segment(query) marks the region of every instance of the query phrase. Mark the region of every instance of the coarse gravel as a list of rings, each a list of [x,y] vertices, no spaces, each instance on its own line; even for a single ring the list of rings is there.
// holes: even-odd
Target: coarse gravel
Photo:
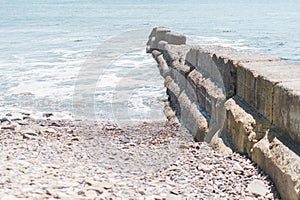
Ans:
[[[132,124],[120,127],[114,124],[83,121],[40,119],[33,119],[25,115],[20,119],[11,116],[1,119],[0,128],[0,200],[13,199],[126,199],[166,200],[181,199],[243,199],[248,200],[253,199],[280,199],[275,187],[271,180],[252,162],[246,157],[236,153],[224,155],[216,152],[206,143],[194,142],[187,130],[177,124],[170,124],[166,122],[148,122]]]

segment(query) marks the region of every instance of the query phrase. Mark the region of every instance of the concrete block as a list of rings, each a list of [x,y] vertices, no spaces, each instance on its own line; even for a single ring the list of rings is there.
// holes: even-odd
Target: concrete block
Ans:
[[[171,67],[175,69],[185,77],[187,77],[190,72],[191,72],[191,67],[187,66],[188,65],[183,65],[177,62],[173,62],[172,64],[171,62]]]
[[[186,45],[179,45],[167,44],[165,47],[166,50],[164,54],[165,58],[166,59],[170,61],[170,63],[174,61],[176,61],[180,64],[184,65],[185,63],[186,55],[190,48],[190,46]]]
[[[264,77],[257,73],[256,71],[247,69],[248,68],[240,67],[239,65],[237,72],[237,95],[242,98],[250,105],[257,109],[260,113],[267,117],[271,122],[272,118],[272,112],[273,92],[273,87],[275,83],[268,80]],[[247,65],[251,65],[253,63],[247,63]]]
[[[207,133],[208,129],[208,123],[206,119],[201,113],[198,109],[197,105],[194,103],[192,103],[188,97],[185,92],[182,92],[179,97],[178,100],[180,106],[181,114],[181,120],[184,125],[192,134],[194,138],[198,141],[204,141],[204,139]]]
[[[235,82],[230,79],[234,79],[234,77],[231,72],[231,68],[228,68],[228,65],[222,65],[224,64],[216,61],[219,61],[209,53],[203,51],[199,49],[197,52],[197,65],[195,66],[197,70],[198,71],[203,74],[203,76],[211,80],[221,87],[229,88],[228,91],[232,90],[231,82]],[[230,93],[234,93],[234,90],[233,92]],[[228,95],[229,96],[233,94]],[[226,81],[225,83],[223,82]]]
[[[286,132],[291,138],[300,144],[300,79],[299,81],[283,82],[275,86],[274,91],[274,96],[273,117],[273,123],[282,130]]]
[[[155,36],[156,40],[157,43],[162,40],[165,40],[166,34],[169,32],[171,32],[171,30],[167,28],[163,27],[157,27]]]
[[[162,54],[158,55],[157,54],[156,60],[158,64],[159,72],[160,70],[160,75],[165,78],[166,76],[170,75],[170,69],[167,64],[165,60],[164,59]]]
[[[193,70],[188,74],[187,78],[190,83],[194,88],[196,91],[196,88],[200,87],[203,83],[204,79],[201,73],[194,69],[195,70]]]
[[[273,132],[271,132],[253,146],[253,151],[251,157],[253,161],[257,163],[259,167],[263,169],[271,178],[275,182],[276,187],[280,194],[282,199],[296,200],[300,199],[300,157],[296,153],[292,151],[281,141],[277,138],[271,136]]]
[[[156,26],[155,28],[153,28],[149,36],[148,35],[148,40],[146,44],[149,45],[149,41],[154,37],[155,37],[157,28]]]
[[[249,62],[245,63],[240,63],[237,69],[237,80],[238,84],[237,95],[244,99],[247,103],[255,108],[262,114],[272,121],[272,114],[273,92],[273,86],[277,83],[266,79],[265,77],[256,70],[258,65],[265,69],[268,67],[266,67],[269,62]]]
[[[232,62],[235,62],[226,58],[218,57],[215,54],[212,58],[214,64],[211,69],[210,75],[215,82],[221,87],[224,87],[226,92],[226,97],[229,98],[233,97],[236,93],[237,83],[237,66]]]
[[[226,114],[227,118],[226,123],[224,127],[224,131],[228,134],[238,151],[242,153],[250,153],[252,147],[254,143],[249,138],[256,134],[255,133],[253,129],[255,122],[254,118],[249,114],[244,111],[233,99],[229,99],[225,104],[226,108]]]
[[[287,128],[289,122],[284,121],[289,118],[285,114],[289,109],[291,99],[287,100],[289,92],[285,92],[279,88],[284,85],[286,91],[295,91],[300,90],[300,86],[297,82],[297,80],[300,80],[300,70],[299,66],[293,65],[285,62],[277,61],[272,61],[270,62],[254,62],[240,63],[237,70],[238,87],[237,91],[237,95],[244,99],[248,103],[255,108],[262,114],[275,123],[279,128],[283,130],[290,131],[290,128]],[[295,132],[295,130],[291,132]]]
[[[168,124],[178,124],[180,123],[176,115],[176,113],[172,108],[172,106],[171,106],[169,101],[165,101],[164,104],[164,113],[166,117],[168,120]]]
[[[186,64],[190,65],[194,67],[196,67],[198,63],[198,54],[199,48],[195,47],[191,47],[189,51],[187,52],[186,57]]]
[[[154,51],[151,51],[152,56],[154,59],[157,59],[158,56],[162,54],[161,52],[157,50],[152,50]],[[157,61],[158,60],[156,60],[156,61]]]
[[[157,45],[157,49],[160,51],[165,51],[166,50],[166,46],[168,43],[166,41],[162,40],[160,41],[159,41]]]
[[[216,67],[215,64],[212,59],[212,56],[208,53],[201,51],[198,50],[197,53],[197,64],[195,66],[196,69],[205,76],[208,77],[210,77],[212,73],[211,70],[212,68]]]
[[[256,109],[270,120],[272,120],[272,116],[273,96],[273,90],[274,82],[270,82],[269,80],[264,77],[258,76],[256,79],[255,91],[254,91],[256,95],[254,96],[256,96],[255,100],[254,105]]]
[[[176,97],[176,96],[171,90],[167,88],[167,92],[169,105],[175,112],[176,117],[178,117],[178,119],[179,119],[181,115],[180,110],[181,112],[180,107],[178,101],[178,97]]]
[[[256,89],[255,90],[256,84],[256,79],[258,76],[258,75],[255,71],[247,70],[246,68],[242,67],[238,67],[237,70],[237,95],[244,99],[246,102],[253,106],[255,105],[255,102],[257,98],[257,94],[255,93]]]
[[[198,101],[196,91],[194,86],[188,81],[186,81],[186,86],[185,90],[184,90],[187,95],[191,101],[192,102],[196,104],[198,104]]]
[[[187,84],[187,80],[185,76],[180,73],[180,72],[173,68],[170,68],[170,74],[172,78],[177,84],[179,87],[181,91],[185,90]]]
[[[201,86],[198,87],[196,91],[197,99],[200,106],[207,112],[206,107],[210,106],[208,105],[209,101],[207,101],[207,92],[206,88],[201,85]]]
[[[204,108],[206,112],[210,115],[211,119],[217,122],[218,123],[222,120],[224,121],[222,114],[224,114],[225,111],[223,106],[226,99],[225,93],[225,89],[220,87],[213,82],[210,78],[204,78],[204,77],[198,70],[194,70],[188,75],[187,80],[188,80],[187,84],[189,87],[187,91],[195,91],[199,105]],[[186,92],[189,93],[191,92]]]
[[[218,113],[219,109],[223,106],[226,98],[224,89],[223,89],[219,87],[210,79],[203,78],[202,82],[198,85],[197,86],[196,93],[198,101],[198,102],[205,110],[211,117],[212,119],[218,121],[219,115],[222,113]]]
[[[206,92],[205,88],[202,87],[204,79],[201,73],[194,69],[194,70],[191,71],[187,77],[189,84],[196,93],[198,103],[201,107],[205,108],[206,98]]]
[[[203,74],[212,78],[216,82],[220,85],[224,85],[226,90],[226,94],[227,98],[233,97],[236,93],[237,87],[237,67],[238,63],[242,62],[246,63],[250,62],[267,61],[274,61],[279,59],[271,56],[258,54],[249,52],[238,51],[234,49],[228,47],[212,46],[203,46],[199,49],[198,64],[198,71],[203,70]]]
[[[165,79],[165,83],[164,83],[166,88],[170,90],[176,97],[177,98],[178,98],[181,92],[180,88],[176,82],[175,82],[171,76],[166,76]]]
[[[154,49],[158,49],[158,43],[162,40],[164,40],[166,33],[171,31],[171,30],[164,27],[157,27],[153,28],[148,38],[147,47],[147,51],[148,53],[152,51]]]
[[[229,136],[232,140],[238,151],[242,153],[246,153],[249,155],[251,155],[253,145],[263,137],[264,137],[271,127],[271,123],[265,118],[247,105],[248,104],[238,97],[234,97],[226,101],[225,105],[226,111],[226,122],[224,128],[224,130]]]
[[[166,41],[170,44],[179,45],[186,44],[186,36],[183,35],[175,32],[166,32],[164,39]]]
[[[147,53],[151,53],[152,50],[157,48],[157,44],[155,36],[154,36],[150,38],[149,39],[147,43]]]

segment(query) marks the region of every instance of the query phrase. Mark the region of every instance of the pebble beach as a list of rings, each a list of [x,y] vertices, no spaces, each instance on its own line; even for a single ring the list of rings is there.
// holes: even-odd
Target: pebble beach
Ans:
[[[216,152],[206,143],[195,143],[187,130],[177,124],[172,124],[163,121],[139,123],[120,127],[114,124],[85,121],[59,120],[51,119],[51,114],[45,114],[45,119],[34,119],[24,112],[21,116],[15,117],[9,114],[1,119],[0,132],[0,200],[15,199],[129,199],[163,200],[184,199],[243,199],[247,200],[264,199],[280,199],[275,187],[270,179],[257,166],[244,156],[236,153],[224,155]]]

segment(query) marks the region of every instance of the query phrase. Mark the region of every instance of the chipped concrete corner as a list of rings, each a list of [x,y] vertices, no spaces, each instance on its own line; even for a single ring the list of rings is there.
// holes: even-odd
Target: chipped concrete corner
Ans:
[[[165,79],[165,84],[169,97],[168,112],[172,118],[176,115],[179,120],[193,135],[196,140],[209,142],[217,150],[224,152],[229,152],[233,150],[246,154],[264,170],[272,178],[283,199],[300,200],[300,72],[300,67],[283,61],[275,57],[247,52],[238,51],[234,49],[217,46],[194,46],[186,45],[186,37],[163,27],[156,27],[151,32],[147,45],[147,52],[152,54],[157,61],[160,73]]]

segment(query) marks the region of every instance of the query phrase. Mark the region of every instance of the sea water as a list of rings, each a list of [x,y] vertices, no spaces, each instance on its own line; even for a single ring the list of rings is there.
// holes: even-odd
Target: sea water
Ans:
[[[145,53],[145,45],[147,41],[147,35],[154,26],[165,26],[175,31],[187,35],[191,44],[213,44],[233,47],[238,49],[273,55],[293,63],[300,64],[300,1],[294,0],[270,0],[260,1],[224,0],[226,1],[210,0],[173,1],[143,0],[43,0],[0,0],[0,109],[1,115],[13,112],[27,112],[36,117],[42,117],[42,112],[52,112],[59,118],[129,121],[135,121],[160,120],[164,118],[162,111],[163,101],[166,97],[162,79],[151,56]],[[136,40],[142,41],[133,45]],[[126,35],[130,30],[132,34]]]

